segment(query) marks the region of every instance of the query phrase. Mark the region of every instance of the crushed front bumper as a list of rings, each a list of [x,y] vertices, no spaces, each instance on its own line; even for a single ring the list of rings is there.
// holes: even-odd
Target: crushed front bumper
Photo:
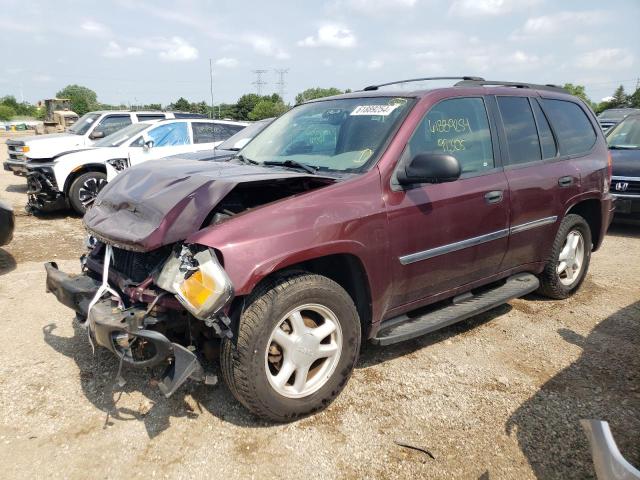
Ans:
[[[45,263],[47,291],[53,293],[61,303],[76,311],[82,318],[86,318],[84,324],[97,344],[108,349],[125,363],[138,368],[152,367],[165,363],[169,365],[159,385],[160,390],[168,398],[189,378],[209,384],[214,384],[218,381],[215,376],[206,375],[201,363],[193,352],[181,345],[170,341],[164,334],[146,327],[156,324],[156,319],[148,315],[147,310],[137,307],[133,307],[122,310],[109,298],[97,301],[90,310],[89,307],[99,288],[101,283],[85,274],[79,275],[70,275],[60,271],[54,262]],[[131,347],[136,341],[150,345],[150,354],[142,358],[133,358]]]
[[[17,175],[23,176],[27,174],[26,160],[17,160],[9,159],[3,162],[3,167],[5,171],[10,171]]]
[[[50,179],[45,173],[37,170],[29,169],[26,174],[27,178],[27,193],[28,197],[27,210],[37,210],[43,212],[53,211],[67,208],[67,201],[63,192],[59,191],[58,187],[54,184],[54,180]]]

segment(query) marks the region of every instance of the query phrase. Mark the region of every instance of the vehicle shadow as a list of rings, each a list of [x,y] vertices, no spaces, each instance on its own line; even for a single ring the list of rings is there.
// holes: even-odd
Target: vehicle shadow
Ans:
[[[0,249],[0,276],[8,273],[14,270],[17,266],[15,258],[7,251],[1,248]]]
[[[511,311],[513,307],[508,304],[504,304],[493,309],[422,337],[392,345],[383,347],[374,345],[368,342],[364,343],[361,350],[360,358],[355,368],[366,368],[372,366],[410,354],[416,351],[436,344],[471,330]]]
[[[45,342],[57,352],[74,360],[78,366],[80,383],[84,395],[94,406],[105,414],[104,429],[109,428],[117,421],[139,421],[144,423],[149,438],[155,437],[171,426],[171,418],[196,418],[205,411],[221,419],[243,427],[264,427],[272,424],[258,419],[252,415],[237,402],[223,383],[218,370],[219,385],[210,386],[188,381],[168,399],[161,394],[157,386],[157,380],[161,378],[163,373],[163,367],[151,369],[137,369],[122,365],[122,376],[127,382],[121,387],[116,384],[119,367],[119,361],[112,353],[101,347],[97,347],[94,354],[88,340],[87,330],[74,320],[73,323],[74,333],[72,337],[55,335],[56,324],[50,324],[43,327],[43,337]]]
[[[634,222],[629,220],[625,221],[615,220],[611,225],[608,230],[606,235],[609,236],[621,237],[640,238],[640,220]]]
[[[515,434],[521,449],[538,479],[561,478],[594,478],[594,472],[590,449],[587,439],[579,423],[579,419],[601,419],[609,422],[616,442],[625,458],[636,466],[640,465],[640,446],[638,442],[640,428],[640,301],[618,311],[597,325],[586,338],[568,329],[561,329],[557,332],[566,342],[582,348],[582,353],[578,360],[552,378],[514,412],[505,425],[507,435]]]
[[[19,177],[26,181],[22,184],[14,184],[8,185],[5,189],[6,192],[19,193],[26,193],[28,189],[26,182],[27,181],[23,177]]]

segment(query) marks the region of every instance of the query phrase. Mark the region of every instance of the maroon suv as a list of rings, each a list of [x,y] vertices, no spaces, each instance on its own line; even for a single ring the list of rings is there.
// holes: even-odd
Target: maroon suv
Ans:
[[[234,396],[256,415],[283,422],[325,408],[344,387],[355,365],[363,339],[383,346],[424,335],[533,291],[558,300],[571,295],[584,281],[591,253],[600,247],[612,215],[607,144],[591,110],[559,87],[491,81],[466,76],[453,87],[408,92],[372,86],[362,91],[300,104],[276,120],[228,162],[214,163],[169,159],[143,163],[123,173],[105,187],[83,220],[90,235],[81,276],[68,275],[47,263],[47,289],[75,311],[95,343],[109,349],[125,363],[139,367],[169,365],[159,387],[169,396],[188,378],[213,383],[207,360],[219,349],[222,374]]]

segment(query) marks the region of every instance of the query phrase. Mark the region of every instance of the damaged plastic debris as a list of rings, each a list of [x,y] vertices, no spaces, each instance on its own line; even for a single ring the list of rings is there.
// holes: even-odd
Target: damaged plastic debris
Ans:
[[[168,398],[189,378],[203,382],[208,385],[215,385],[217,382],[217,377],[212,375],[206,375],[196,356],[186,348],[178,344],[173,344],[174,350],[174,358],[172,364],[168,367],[168,371],[158,386],[163,395]]]
[[[216,315],[212,318],[205,319],[205,323],[207,327],[213,328],[214,332],[221,338],[233,338],[233,333],[230,327],[231,320],[226,314],[221,313]]]
[[[428,450],[424,448],[406,443],[401,441],[394,441],[395,444],[401,447],[417,451],[423,453],[428,456],[432,459],[435,459],[435,456]]]

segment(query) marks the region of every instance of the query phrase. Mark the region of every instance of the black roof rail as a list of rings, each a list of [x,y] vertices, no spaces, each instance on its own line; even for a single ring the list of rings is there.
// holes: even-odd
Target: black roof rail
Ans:
[[[503,86],[519,88],[524,88],[557,92],[562,93],[569,93],[567,90],[560,86],[551,84],[545,84],[545,85],[520,82],[500,81],[489,81],[482,79],[478,80],[474,79],[469,80],[465,79],[455,84],[455,86],[465,87],[474,86]]]
[[[363,91],[370,91],[377,90],[381,87],[391,85],[405,83],[422,81],[439,80],[451,80],[474,81],[484,81],[484,79],[480,77],[471,76],[453,77],[445,77],[429,77],[409,79],[396,81],[375,85],[371,85],[364,88]]]

